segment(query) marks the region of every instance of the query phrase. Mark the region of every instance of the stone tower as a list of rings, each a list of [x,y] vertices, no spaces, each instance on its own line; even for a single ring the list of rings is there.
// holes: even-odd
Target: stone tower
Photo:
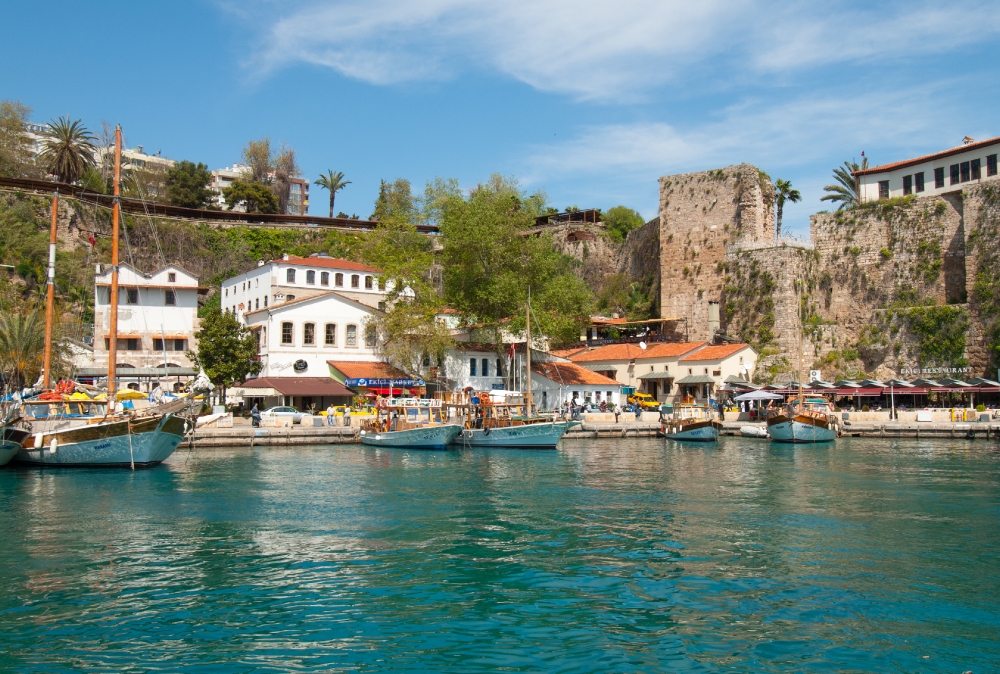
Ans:
[[[774,187],[769,178],[751,164],[741,164],[720,169],[661,177],[660,182],[660,213],[661,317],[688,318],[688,336],[693,340],[710,340],[720,325],[720,314],[728,246],[748,247],[774,244]]]

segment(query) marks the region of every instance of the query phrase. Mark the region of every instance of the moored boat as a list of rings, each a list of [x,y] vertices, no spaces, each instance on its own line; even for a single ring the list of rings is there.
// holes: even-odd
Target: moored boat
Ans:
[[[717,440],[723,424],[716,418],[714,409],[706,405],[692,404],[678,404],[673,406],[673,415],[661,421],[661,433],[670,440],[685,441],[712,442]]]
[[[484,391],[473,395],[463,392],[451,394],[452,399],[449,404],[464,413],[469,422],[454,442],[469,447],[499,447],[529,449],[555,449],[560,439],[569,429],[572,422],[554,420],[550,417],[528,415],[528,402],[523,394],[511,391]]]
[[[772,440],[779,442],[806,443],[828,442],[836,440],[839,432],[839,420],[831,411],[828,403],[824,398],[799,400],[771,413],[767,419],[768,432]]]
[[[741,435],[745,437],[764,438],[768,437],[767,427],[755,425],[743,425],[739,430]]]
[[[7,464],[13,459],[21,448],[22,444],[29,435],[27,431],[10,425],[5,425],[0,428],[2,435],[0,438],[0,466]]]
[[[462,429],[460,425],[446,422],[441,416],[442,408],[440,400],[409,398],[400,399],[380,399],[376,404],[376,418],[363,426],[360,437],[363,444],[377,447],[415,449],[445,449],[458,435]]]

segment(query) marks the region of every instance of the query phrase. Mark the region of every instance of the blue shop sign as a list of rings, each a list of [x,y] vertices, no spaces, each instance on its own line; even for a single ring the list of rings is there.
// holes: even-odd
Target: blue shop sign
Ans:
[[[345,385],[351,387],[365,387],[369,388],[378,387],[394,387],[401,388],[420,387],[425,386],[425,382],[421,379],[400,379],[378,378],[350,378],[345,380]]]

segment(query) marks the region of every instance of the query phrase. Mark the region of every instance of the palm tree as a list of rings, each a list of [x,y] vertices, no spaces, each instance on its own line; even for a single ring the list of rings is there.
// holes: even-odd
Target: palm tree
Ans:
[[[791,182],[787,180],[783,180],[779,178],[775,183],[776,197],[776,238],[780,238],[781,232],[783,213],[783,208],[786,201],[794,203],[801,201],[801,195],[799,191],[792,188]]]
[[[820,200],[835,202],[839,202],[838,211],[846,207],[851,208],[857,206],[860,202],[859,188],[853,174],[860,170],[868,169],[868,160],[866,156],[860,165],[856,161],[844,162],[844,166],[834,169],[833,174],[837,183],[824,187],[824,191],[829,192]]]
[[[95,136],[86,129],[80,120],[70,120],[68,116],[51,121],[43,137],[40,158],[49,172],[57,177],[61,182],[72,183],[82,177],[87,168],[94,166]]]
[[[41,368],[45,337],[45,323],[36,310],[23,313],[0,313],[0,366],[9,384],[13,387],[21,388],[28,379],[37,375]]]
[[[322,175],[316,180],[314,184],[328,189],[330,197],[329,206],[329,217],[333,217],[336,192],[342,190],[346,185],[351,184],[351,181],[344,181],[344,172],[338,172],[334,173],[331,169],[326,175]]]

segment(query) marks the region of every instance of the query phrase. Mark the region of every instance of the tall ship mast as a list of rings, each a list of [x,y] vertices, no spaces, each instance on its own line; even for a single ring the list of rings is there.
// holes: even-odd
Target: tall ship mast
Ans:
[[[179,414],[187,407],[189,400],[185,399],[139,411],[116,411],[117,375],[117,353],[121,154],[121,126],[115,129],[115,157],[112,223],[112,271],[110,295],[110,324],[107,392],[90,395],[96,391],[77,386],[73,381],[59,382],[53,390],[51,386],[55,262],[58,193],[53,197],[50,240],[46,316],[46,335],[42,381],[45,392],[23,401],[18,428],[24,435],[13,461],[40,466],[109,466],[146,467],[158,464],[170,456],[183,439],[189,425]]]

